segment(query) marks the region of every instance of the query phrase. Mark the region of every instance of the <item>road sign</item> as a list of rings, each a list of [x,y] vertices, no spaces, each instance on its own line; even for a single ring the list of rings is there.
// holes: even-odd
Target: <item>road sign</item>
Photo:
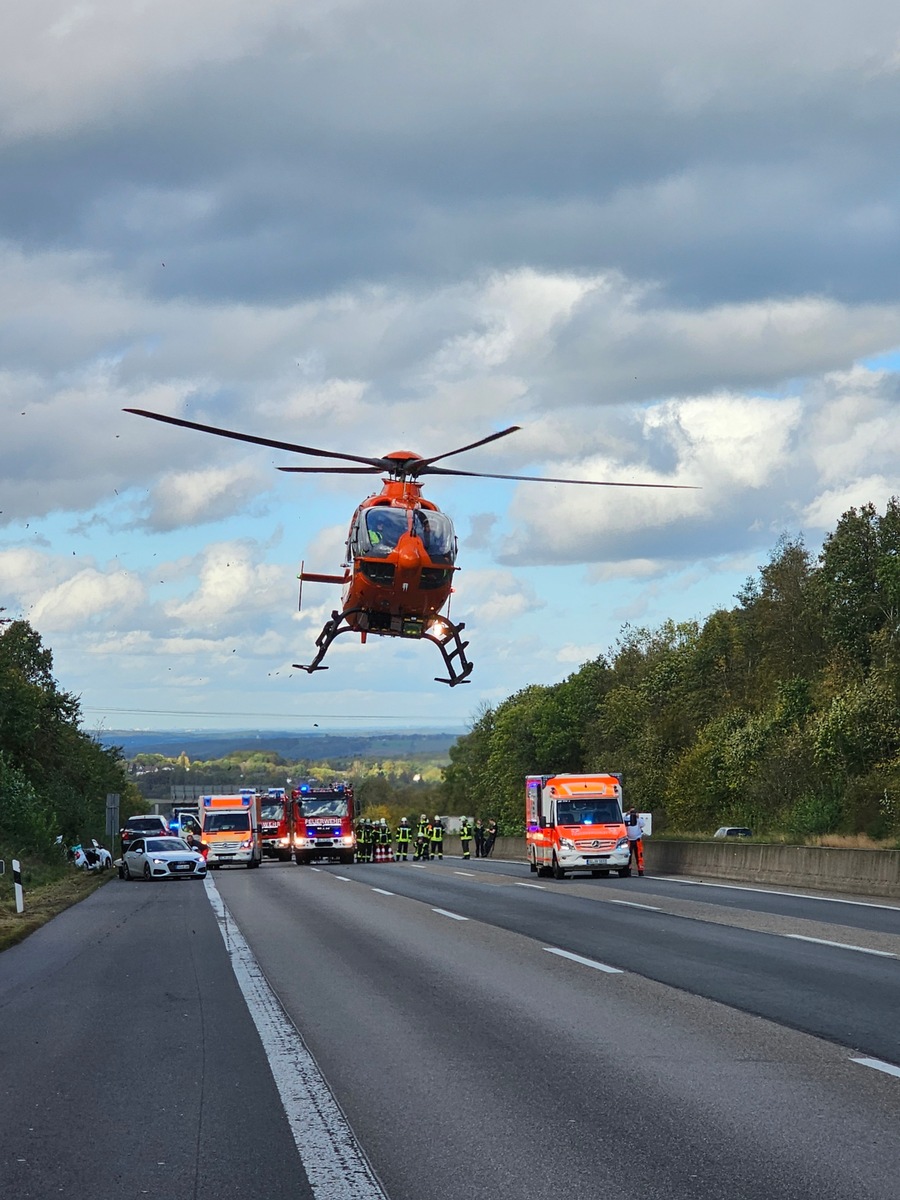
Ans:
[[[105,830],[107,837],[111,839],[115,837],[119,831],[120,827],[120,794],[116,793],[107,794],[106,801],[106,823]]]

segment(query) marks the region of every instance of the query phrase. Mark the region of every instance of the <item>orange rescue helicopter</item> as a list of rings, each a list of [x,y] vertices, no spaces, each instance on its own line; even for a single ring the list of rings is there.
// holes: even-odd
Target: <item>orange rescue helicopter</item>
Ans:
[[[420,475],[439,475],[604,486],[684,489],[690,485],[632,483],[499,474],[448,469],[434,464],[454,455],[472,450],[518,431],[514,425],[464,446],[426,459],[408,450],[397,450],[379,458],[330,451],[242,433],[135,408],[124,411],[169,424],[257,445],[362,465],[352,466],[284,466],[277,469],[292,473],[383,474],[383,490],[366,498],[353,513],[346,544],[347,553],[341,576],[300,571],[300,604],[303,581],[342,585],[342,609],[333,611],[316,641],[317,653],[310,664],[292,664],[310,673],[327,669],[321,663],[332,642],[344,632],[357,632],[364,644],[368,634],[430,640],[442,654],[448,677],[435,679],[452,687],[467,681],[474,666],[464,654],[469,643],[460,638],[465,623],[454,624],[442,610],[450,599],[458,544],[451,519],[421,494]]]

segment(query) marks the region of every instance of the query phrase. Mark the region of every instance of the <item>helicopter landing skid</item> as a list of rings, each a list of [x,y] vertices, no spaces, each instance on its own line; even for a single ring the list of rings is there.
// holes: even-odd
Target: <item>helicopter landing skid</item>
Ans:
[[[465,628],[464,623],[455,625],[445,618],[442,618],[443,637],[438,637],[430,633],[423,633],[423,637],[437,645],[442,654],[447,672],[448,678],[435,677],[435,681],[445,683],[451,687],[467,682],[474,666],[466,657],[465,650],[469,643],[460,639],[460,632]],[[450,643],[453,647],[448,650]]]
[[[410,618],[401,622],[397,628],[392,625],[381,627],[374,623],[362,629],[359,618],[372,616],[361,609],[348,609],[343,612],[333,611],[316,641],[317,653],[310,664],[292,664],[295,668],[310,672],[329,669],[321,664],[327,651],[336,638],[345,632],[355,632],[363,635],[372,634],[430,640],[441,652],[447,672],[447,678],[435,677],[435,681],[445,683],[452,687],[468,681],[474,665],[467,659],[465,652],[468,642],[460,640],[460,632],[465,628],[464,623],[456,625],[444,617],[439,618],[440,637],[426,630],[421,618]],[[352,625],[349,620],[352,615],[358,619]]]

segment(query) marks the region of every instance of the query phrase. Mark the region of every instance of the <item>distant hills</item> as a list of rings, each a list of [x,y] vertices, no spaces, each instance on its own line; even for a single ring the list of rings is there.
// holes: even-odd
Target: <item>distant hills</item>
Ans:
[[[176,730],[162,731],[109,730],[98,733],[102,745],[121,747],[126,759],[142,753],[156,753],[175,758],[184,751],[191,760],[209,761],[240,752],[273,751],[289,762],[384,758],[448,758],[450,748],[462,734],[462,730],[441,732],[408,730],[360,732],[334,734],[251,730],[231,731]]]

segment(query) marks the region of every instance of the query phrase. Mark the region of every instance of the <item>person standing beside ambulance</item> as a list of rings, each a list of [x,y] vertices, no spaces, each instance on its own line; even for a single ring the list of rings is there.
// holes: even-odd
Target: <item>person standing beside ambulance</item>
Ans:
[[[483,857],[484,837],[484,829],[482,820],[480,818],[475,820],[473,834],[475,845],[475,858]]]
[[[644,830],[644,819],[633,807],[626,816],[625,820],[626,832],[629,844],[629,867],[633,858],[637,861],[638,875],[644,876],[643,846],[642,841]]]

